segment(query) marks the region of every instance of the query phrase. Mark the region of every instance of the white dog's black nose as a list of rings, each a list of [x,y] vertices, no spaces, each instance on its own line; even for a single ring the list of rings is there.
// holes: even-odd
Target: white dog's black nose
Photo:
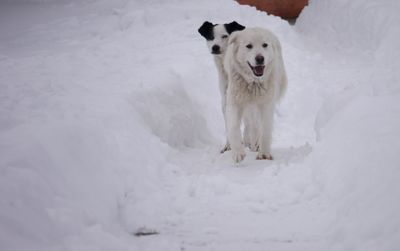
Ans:
[[[212,53],[216,54],[220,53],[220,46],[218,45],[213,45],[212,48]]]
[[[261,55],[257,55],[255,58],[256,64],[259,65],[263,65],[264,63],[264,57]]]

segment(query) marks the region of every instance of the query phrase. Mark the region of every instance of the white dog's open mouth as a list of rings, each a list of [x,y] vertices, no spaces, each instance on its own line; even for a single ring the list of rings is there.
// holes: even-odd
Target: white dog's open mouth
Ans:
[[[264,71],[265,65],[261,65],[253,66],[249,63],[248,64],[252,70],[254,75],[258,77],[261,77],[263,75]]]

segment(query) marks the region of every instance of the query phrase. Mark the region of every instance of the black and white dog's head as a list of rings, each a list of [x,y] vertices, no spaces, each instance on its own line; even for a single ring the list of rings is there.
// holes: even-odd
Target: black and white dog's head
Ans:
[[[225,53],[228,43],[228,39],[230,34],[235,31],[240,31],[246,28],[235,21],[225,24],[213,24],[207,21],[202,24],[202,26],[197,31],[207,40],[207,44],[209,49],[212,54],[217,56]]]

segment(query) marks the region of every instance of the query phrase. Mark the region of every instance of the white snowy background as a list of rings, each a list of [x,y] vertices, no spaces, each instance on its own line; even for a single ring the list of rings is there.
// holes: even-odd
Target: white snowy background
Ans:
[[[396,0],[311,0],[293,27],[281,19],[229,0],[175,1],[150,0],[146,1],[108,0],[44,1],[1,1],[0,6],[0,251],[185,250],[329,250],[396,251],[400,246],[400,14],[400,2]],[[275,161],[255,161],[255,153],[249,152],[245,161],[238,166],[232,164],[230,152],[220,155],[218,151],[225,139],[215,65],[197,28],[206,20],[223,23],[235,20],[246,26],[260,26],[272,30],[281,40],[289,82],[287,95],[276,111],[273,150]],[[157,235],[136,237],[137,231],[157,231]]]

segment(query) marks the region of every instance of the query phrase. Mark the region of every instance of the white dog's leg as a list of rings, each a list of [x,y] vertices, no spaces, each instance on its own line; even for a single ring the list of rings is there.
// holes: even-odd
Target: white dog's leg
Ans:
[[[243,135],[245,146],[249,147],[251,151],[255,152],[259,150],[259,146],[260,128],[259,129],[260,124],[260,120],[258,114],[259,112],[257,108],[251,105],[251,106],[247,108],[243,115],[244,129]]]
[[[244,146],[243,146],[242,142],[240,126],[241,122],[241,118],[243,113],[243,108],[237,105],[233,104],[228,104],[226,113],[227,117],[228,133],[228,137],[229,141],[232,151],[233,160],[237,163],[243,160],[245,156]]]
[[[261,160],[262,159],[267,159],[272,160],[273,158],[271,154],[272,133],[273,121],[273,112],[274,108],[273,104],[269,103],[270,104],[265,104],[259,105],[259,109],[261,117],[261,131],[260,148],[258,154],[257,159]]]

